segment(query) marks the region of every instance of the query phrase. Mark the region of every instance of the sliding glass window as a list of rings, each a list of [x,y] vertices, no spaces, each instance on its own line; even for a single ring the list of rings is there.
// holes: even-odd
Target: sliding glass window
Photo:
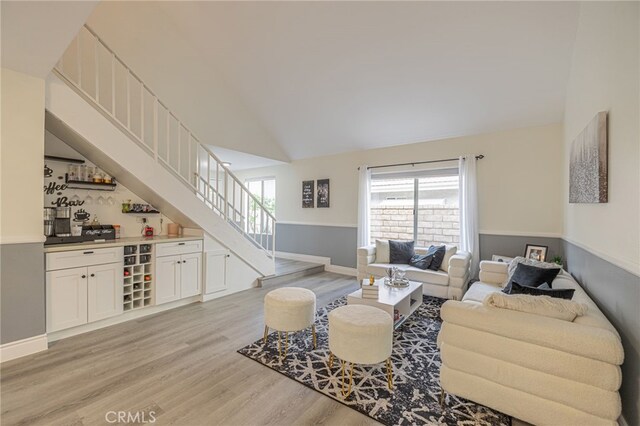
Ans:
[[[372,175],[371,189],[370,216],[371,242],[375,243],[375,239],[414,240],[417,247],[426,247],[434,245],[459,243],[459,177],[457,168],[449,168],[416,172],[398,173],[382,173]]]

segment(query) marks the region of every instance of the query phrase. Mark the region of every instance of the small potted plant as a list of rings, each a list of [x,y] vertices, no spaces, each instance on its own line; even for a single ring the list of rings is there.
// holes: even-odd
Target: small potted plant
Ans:
[[[552,262],[558,265],[562,266],[564,265],[564,261],[562,257],[562,256],[557,255],[552,258]]]

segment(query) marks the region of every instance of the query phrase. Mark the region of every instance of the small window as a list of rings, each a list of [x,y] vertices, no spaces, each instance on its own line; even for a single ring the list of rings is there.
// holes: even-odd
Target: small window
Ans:
[[[371,240],[372,244],[377,239],[414,240],[417,247],[427,247],[431,245],[450,244],[458,244],[460,236],[459,211],[459,177],[457,168],[426,171],[421,173],[417,172],[372,175],[371,184],[370,221]]]

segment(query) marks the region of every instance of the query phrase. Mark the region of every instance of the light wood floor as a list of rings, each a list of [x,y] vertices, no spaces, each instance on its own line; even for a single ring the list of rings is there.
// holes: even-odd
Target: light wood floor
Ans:
[[[309,424],[347,425],[376,424],[373,420],[236,353],[237,349],[261,338],[263,330],[263,296],[271,289],[253,289],[202,304],[198,303],[56,342],[48,351],[1,364],[1,421],[2,426],[18,424],[105,424],[105,414],[110,411],[155,411],[157,424],[198,425],[205,424],[236,425],[270,424],[274,425]],[[357,281],[353,278],[327,272],[301,279],[295,285],[312,289],[316,293],[319,307],[357,288]]]

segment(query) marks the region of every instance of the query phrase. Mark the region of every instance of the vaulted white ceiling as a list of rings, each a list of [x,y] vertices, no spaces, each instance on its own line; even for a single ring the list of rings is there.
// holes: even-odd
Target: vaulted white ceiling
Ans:
[[[579,4],[548,2],[188,2],[168,2],[159,4],[195,48],[241,96],[292,159],[514,128],[558,122],[563,118],[564,100],[577,24]]]
[[[10,1],[4,0],[0,2],[1,30],[1,62],[4,67],[36,77],[43,78],[47,76],[68,45],[73,39],[91,12],[97,4],[97,0],[77,2],[63,1]]]
[[[297,159],[329,154],[552,123],[562,121],[565,95],[580,4],[566,2],[187,2],[102,2],[88,21],[98,34],[192,127],[205,143],[279,160]]]

